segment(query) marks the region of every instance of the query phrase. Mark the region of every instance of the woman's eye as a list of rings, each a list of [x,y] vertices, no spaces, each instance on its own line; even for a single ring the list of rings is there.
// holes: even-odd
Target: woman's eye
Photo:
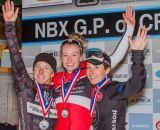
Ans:
[[[96,69],[99,69],[99,66],[95,66]]]
[[[48,70],[48,67],[45,67],[45,70]]]
[[[68,56],[64,54],[63,57],[64,57]]]

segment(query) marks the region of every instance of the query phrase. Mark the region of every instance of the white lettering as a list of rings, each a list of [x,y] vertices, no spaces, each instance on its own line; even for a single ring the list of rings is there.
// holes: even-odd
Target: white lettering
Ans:
[[[156,13],[158,14],[155,14],[155,30],[159,30],[160,18],[160,13]]]
[[[46,37],[45,36],[45,23],[42,23],[42,27],[40,27],[40,26],[37,22],[35,25],[35,38],[38,38],[39,36],[39,32],[42,38]]]
[[[76,21],[74,25],[75,32],[79,33],[80,35],[85,34],[87,34],[87,25],[86,27],[87,24],[85,20],[81,19],[80,19]],[[79,28],[80,30],[78,30],[78,26]],[[81,27],[79,27],[79,26],[80,26]]]
[[[116,130],[117,117],[117,110],[112,110],[112,130]]]
[[[68,23],[68,21],[65,21],[64,24],[60,21],[59,23],[62,29],[61,30],[59,34],[59,36],[62,36],[64,32],[64,36],[65,34],[67,37],[68,34],[66,28],[66,27]]]
[[[147,20],[153,20],[152,16],[149,14],[145,14],[141,16],[139,22],[140,26],[144,25],[144,21],[148,19],[147,18],[149,19]],[[153,26],[153,24],[148,24],[150,25],[146,28],[149,30],[151,30]],[[145,19],[145,20],[144,20],[144,19]]]
[[[57,31],[57,23],[55,22],[48,22],[47,25],[47,37],[53,37],[57,36],[58,32]]]
[[[57,24],[57,22],[53,22],[41,23],[42,24],[38,23],[35,23],[35,38],[39,38],[40,37],[44,38],[49,37],[47,38],[51,37],[62,36],[64,34],[66,37],[68,34],[66,29],[67,23],[68,25],[68,20],[63,22],[61,21],[60,20]],[[58,25],[60,25],[60,30],[60,31],[59,33],[57,28],[59,27]]]
[[[149,14],[143,14],[140,18],[139,23],[141,26],[145,24],[143,23],[150,23],[147,28],[149,30],[154,29],[155,30],[159,30],[160,20],[160,13],[155,13],[157,14],[153,14],[155,15],[153,16]]]
[[[104,20],[101,18],[94,18],[93,21],[93,33],[96,34],[97,34],[97,31],[98,29],[103,27],[104,25]]]
[[[125,24],[123,20],[118,20],[116,23],[116,28],[117,32],[122,33],[125,31]],[[120,30],[120,26],[122,23],[122,28]]]

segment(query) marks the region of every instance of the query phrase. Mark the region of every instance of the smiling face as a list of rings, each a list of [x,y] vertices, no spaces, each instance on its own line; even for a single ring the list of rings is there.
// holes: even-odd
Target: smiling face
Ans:
[[[66,44],[62,46],[61,51],[61,61],[63,66],[69,74],[70,73],[71,73],[79,67],[80,63],[82,60],[82,55],[80,53],[80,47],[78,45],[74,44]]]
[[[40,61],[36,63],[34,67],[33,74],[34,72],[34,78],[38,83],[43,84],[50,84],[51,78],[53,77],[54,73],[53,69],[51,67],[48,63],[41,61]]]
[[[103,64],[98,65],[94,65],[88,62],[87,63],[87,71],[86,72],[87,76],[91,83],[93,85],[97,84],[103,80],[110,71],[110,67],[109,66],[106,70]]]

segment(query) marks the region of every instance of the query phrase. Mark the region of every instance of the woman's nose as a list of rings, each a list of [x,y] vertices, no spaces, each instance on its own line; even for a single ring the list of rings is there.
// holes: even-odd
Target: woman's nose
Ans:
[[[43,73],[44,70],[41,68],[39,69],[39,73]]]
[[[67,60],[70,61],[72,61],[72,57],[70,56],[68,56]]]
[[[92,74],[94,73],[94,70],[92,69],[90,69],[89,73]]]

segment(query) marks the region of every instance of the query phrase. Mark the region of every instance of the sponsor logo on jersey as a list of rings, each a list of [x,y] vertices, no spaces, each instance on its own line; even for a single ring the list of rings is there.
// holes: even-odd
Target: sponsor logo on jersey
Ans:
[[[112,110],[112,130],[116,130],[117,118],[117,110]]]
[[[98,92],[96,96],[96,101],[101,101],[103,96],[102,92]]]

